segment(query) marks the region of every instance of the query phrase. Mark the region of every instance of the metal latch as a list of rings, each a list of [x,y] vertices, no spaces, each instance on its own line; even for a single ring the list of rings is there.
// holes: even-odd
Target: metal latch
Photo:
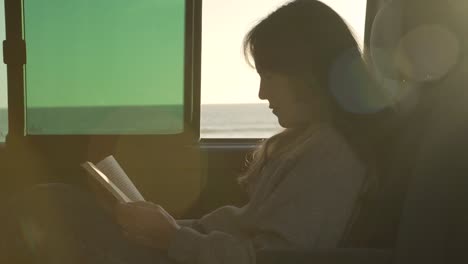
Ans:
[[[7,40],[3,41],[3,59],[5,64],[23,65],[26,64],[26,46],[25,41],[21,39],[22,40]]]

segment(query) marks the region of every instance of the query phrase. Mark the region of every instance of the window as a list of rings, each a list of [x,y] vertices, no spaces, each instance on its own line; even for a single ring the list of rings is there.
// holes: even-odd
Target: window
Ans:
[[[0,55],[1,62],[0,60],[0,143],[4,143],[8,132],[8,117],[7,82],[7,77],[6,64],[3,63],[3,52]],[[5,31],[4,5],[0,5],[0,39],[3,40],[6,38]]]
[[[24,0],[24,28],[28,59],[25,72],[26,120],[26,132],[33,135],[42,134],[62,135],[69,134],[175,134],[183,132],[184,118],[185,0],[158,1],[148,0],[129,1],[123,0],[82,0],[78,1],[64,0],[52,0],[46,1]]]
[[[202,42],[201,111],[201,138],[267,138],[283,129],[277,123],[276,117],[271,113],[266,104],[257,97],[259,80],[255,71],[248,66],[243,58],[242,43],[244,36],[255,23],[275,9],[288,1],[282,0],[239,0],[233,1],[203,0]],[[322,0],[343,17],[352,28],[357,38],[363,43],[366,8],[366,0]]]

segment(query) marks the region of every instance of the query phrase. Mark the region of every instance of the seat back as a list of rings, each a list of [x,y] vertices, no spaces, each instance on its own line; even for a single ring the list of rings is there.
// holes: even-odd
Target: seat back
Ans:
[[[377,189],[365,194],[361,198],[358,214],[344,238],[340,243],[340,247],[351,248],[375,248],[386,249],[395,247],[396,237],[402,209],[406,195],[409,181],[413,172],[415,159],[419,150],[421,139],[424,133],[425,122],[423,122],[424,114],[415,114],[401,124],[397,131],[394,131],[395,135],[391,138],[392,142],[387,142],[388,148],[383,150],[378,154],[384,156],[378,183]]]
[[[411,200],[406,201],[408,190],[414,196],[413,191],[421,180],[412,178],[420,175],[422,160],[427,159],[436,164],[441,163],[437,159],[441,147],[453,144],[461,145],[462,135],[454,135],[453,130],[459,128],[468,114],[457,114],[464,111],[463,107],[453,107],[466,105],[461,98],[465,97],[463,90],[456,92],[456,87],[466,84],[463,72],[467,69],[463,51],[467,49],[465,43],[465,30],[455,17],[461,14],[456,10],[462,10],[463,0],[450,0],[446,2],[427,0],[388,0],[376,16],[372,32],[390,39],[391,44],[386,44],[387,53],[407,55],[404,67],[392,61],[395,65],[383,67],[392,69],[398,73],[392,76],[399,76],[411,83],[417,102],[397,130],[394,141],[389,143],[382,172],[380,185],[375,194],[367,196],[364,200],[362,210],[342,246],[355,247],[394,248],[396,241],[400,241],[401,233],[399,229],[400,219],[412,218],[408,213],[402,214],[402,208],[413,207]],[[371,36],[377,44],[386,42]],[[375,64],[377,72],[380,65],[378,60]],[[391,36],[381,31],[390,30]],[[449,50],[445,47],[456,47],[456,50]],[[450,57],[446,60],[440,60],[441,57]],[[452,115],[448,120],[444,115]],[[408,89],[405,87],[397,87],[397,89]],[[443,150],[451,154],[450,150]],[[371,54],[373,46],[371,42]]]
[[[433,113],[428,131],[423,139],[403,209],[396,247],[395,264],[416,263],[468,263],[468,118],[468,87],[463,83],[468,83],[465,78],[468,67],[463,67],[460,71],[461,80],[457,83],[453,83],[452,87],[440,94],[440,101]]]

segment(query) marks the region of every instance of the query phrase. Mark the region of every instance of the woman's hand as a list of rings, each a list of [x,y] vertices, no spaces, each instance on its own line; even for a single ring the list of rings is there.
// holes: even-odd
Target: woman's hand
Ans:
[[[161,206],[148,202],[136,202],[132,203],[120,203],[116,205],[116,209],[115,211],[117,222],[122,228],[124,235],[130,240],[143,245],[158,249],[167,250],[175,233],[180,227],[172,216],[165,211]]]

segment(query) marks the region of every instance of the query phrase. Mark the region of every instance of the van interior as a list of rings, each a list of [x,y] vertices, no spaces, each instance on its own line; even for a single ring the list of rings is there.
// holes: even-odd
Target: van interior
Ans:
[[[100,63],[90,58],[82,58],[87,69],[77,71],[67,60],[67,47],[62,46],[67,35],[50,40],[47,25],[64,26],[54,21],[47,23],[48,19],[63,17],[60,1],[55,1],[48,9],[40,10],[39,1],[4,0],[6,37],[3,43],[4,62],[7,66],[8,133],[0,146],[0,195],[3,201],[29,186],[45,183],[57,182],[87,187],[88,175],[79,165],[86,161],[98,162],[110,154],[115,157],[147,200],[156,201],[176,218],[198,218],[220,206],[245,204],[248,197],[239,187],[236,179],[246,169],[246,158],[262,138],[200,138],[201,99],[202,0],[178,1],[182,8],[173,27],[164,27],[162,39],[142,41],[121,40],[96,24],[86,26],[123,43],[115,49],[128,47],[127,65],[119,65],[119,59]],[[388,177],[382,182],[381,191],[375,196],[365,198],[365,204],[350,229],[349,235],[337,249],[309,251],[257,251],[257,263],[468,263],[468,140],[468,120],[466,82],[468,67],[466,60],[468,26],[463,22],[468,14],[468,5],[459,0],[448,0],[437,4],[450,6],[451,21],[458,24],[456,64],[437,78],[425,74],[426,79],[414,87],[420,92],[431,91],[431,98],[417,97],[417,109],[405,126],[393,149],[382,150],[382,155],[392,156],[388,166]],[[41,105],[40,89],[48,89],[50,76],[59,84],[84,80],[91,83],[97,76],[86,76],[81,74],[106,74],[107,69],[113,75],[125,75],[128,70],[136,72],[135,76],[98,84],[112,87],[100,93],[84,95],[91,101],[98,102],[108,94],[118,95],[124,86],[134,91],[146,81],[161,88],[160,98],[167,97],[171,104],[161,103],[158,109],[122,107],[89,107],[82,111]],[[435,1],[408,0],[404,1],[368,0],[365,19],[364,54],[374,60],[370,67],[382,69],[373,48],[390,49],[412,23],[407,22],[412,18],[431,16],[424,13],[426,6]],[[173,59],[164,58],[165,64],[156,69],[164,73],[164,68],[179,69],[177,74],[162,74],[137,83],[149,66],[143,54],[147,46],[157,43],[167,52],[177,49],[183,55]],[[70,48],[74,53],[84,49],[92,50],[94,55],[109,59],[114,55],[112,48],[91,39],[80,39],[83,33],[72,40],[79,44]],[[439,39],[426,39],[411,49],[422,61],[418,69],[426,69],[424,65],[433,63],[431,52]],[[381,229],[376,239],[363,241],[358,238],[374,227],[382,217],[392,224]],[[108,11],[125,13],[133,11],[113,9],[99,1],[89,2],[100,16],[109,16]],[[142,24],[140,28],[121,29],[131,32],[146,31],[157,34],[159,29],[147,27]],[[404,83],[382,77],[382,83],[398,86]],[[53,60],[53,65],[45,66],[47,57]],[[165,55],[154,53],[149,59]],[[71,91],[64,89],[58,98]],[[66,73],[74,70],[79,73],[74,75]],[[97,129],[87,131],[86,125]],[[93,121],[92,116],[103,116]],[[399,29],[392,31],[390,25]],[[442,53],[442,58],[451,57]]]

